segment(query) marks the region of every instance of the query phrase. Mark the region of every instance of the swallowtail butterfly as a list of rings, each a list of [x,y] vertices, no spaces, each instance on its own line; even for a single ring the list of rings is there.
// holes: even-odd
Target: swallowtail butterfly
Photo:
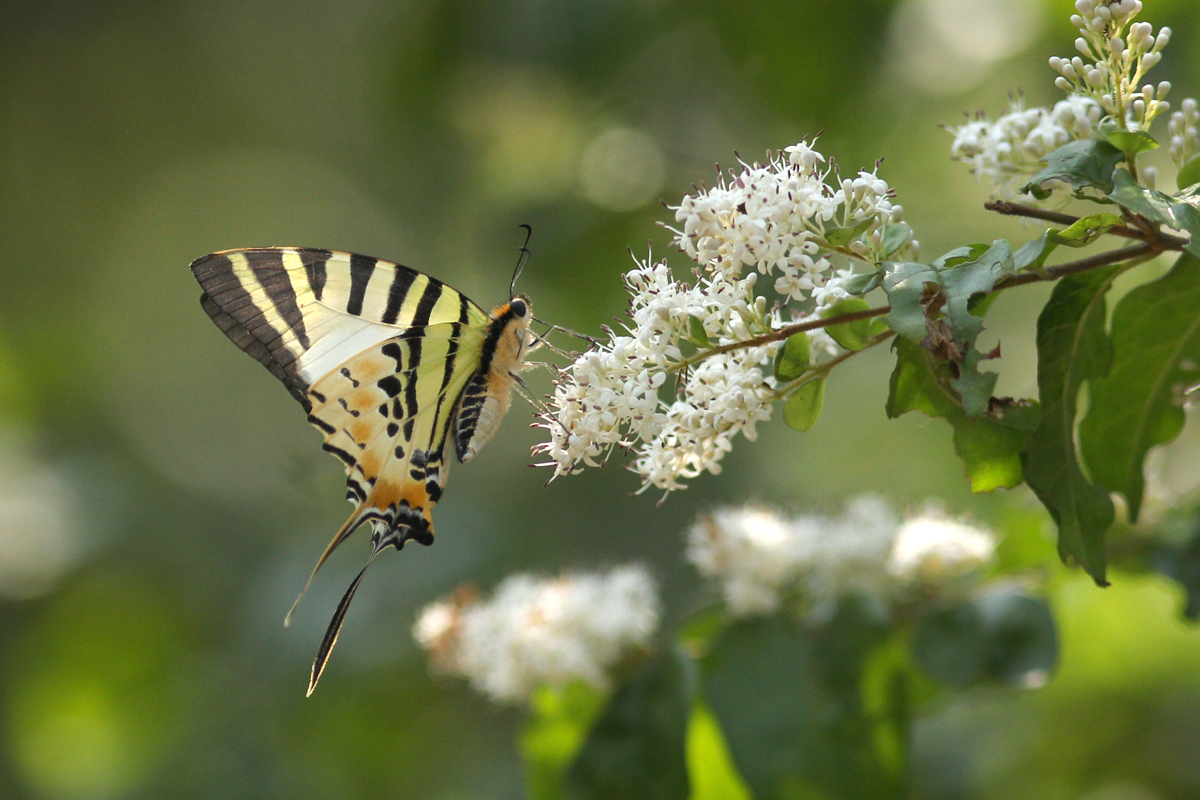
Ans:
[[[509,405],[510,392],[532,341],[530,300],[517,295],[488,312],[451,287],[427,275],[388,261],[336,251],[293,248],[250,248],[219,252],[197,259],[190,268],[202,287],[201,306],[226,336],[275,375],[308,413],[308,420],[324,437],[324,448],[342,462],[347,473],[348,499],[355,507],[318,560],[301,596],[331,552],[362,524],[371,522],[373,551],[367,566],[388,546],[399,549],[410,539],[429,546],[433,540],[432,508],[441,497],[448,468],[447,445],[464,464],[492,437]],[[342,597],[316,655],[307,692],[312,694],[336,641],[348,607],[365,572],[365,565]]]

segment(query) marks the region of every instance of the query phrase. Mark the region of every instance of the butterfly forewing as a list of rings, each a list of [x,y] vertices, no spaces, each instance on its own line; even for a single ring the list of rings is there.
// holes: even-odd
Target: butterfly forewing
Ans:
[[[404,330],[460,321],[465,315],[470,325],[487,326],[487,313],[456,290],[427,275],[387,261],[338,251],[292,248],[255,248],[218,252],[194,261],[191,269],[203,289],[202,306],[232,341],[274,373],[303,404],[309,386],[345,361]]]

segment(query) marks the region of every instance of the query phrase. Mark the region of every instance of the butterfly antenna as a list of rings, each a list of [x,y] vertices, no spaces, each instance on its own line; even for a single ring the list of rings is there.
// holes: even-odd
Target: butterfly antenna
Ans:
[[[546,325],[548,329],[558,331],[586,342],[590,345],[595,346],[599,344],[599,340],[594,337],[545,321],[533,317],[532,319],[540,324]]]
[[[532,227],[528,224],[522,223],[519,227],[523,228],[526,232],[526,238],[523,244],[519,250],[519,257],[510,285],[510,298],[515,296],[515,284],[525,265],[531,256],[531,252],[528,247],[529,242],[532,236]]]

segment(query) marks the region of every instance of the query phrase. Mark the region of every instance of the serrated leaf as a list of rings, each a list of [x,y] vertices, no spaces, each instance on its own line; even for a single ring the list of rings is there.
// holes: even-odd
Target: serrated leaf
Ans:
[[[884,229],[882,239],[883,252],[885,256],[889,256],[895,252],[909,241],[912,232],[910,226],[903,222],[888,223]]]
[[[811,347],[807,332],[802,331],[792,335],[786,340],[783,348],[777,353],[774,364],[774,376],[776,380],[785,383],[799,378],[809,366],[811,358]]]
[[[922,300],[930,295],[941,291],[942,287],[939,271],[930,265],[914,262],[888,262],[882,285],[893,308],[885,318],[889,327],[900,335],[914,342],[920,343],[928,333],[925,305]]]
[[[678,648],[671,648],[642,664],[616,691],[593,727],[567,774],[567,797],[582,800],[685,800],[689,794],[686,752],[686,731],[692,705],[691,663]]]
[[[709,338],[701,320],[694,316],[689,316],[688,320],[689,332],[689,336],[694,343],[703,348],[706,348],[710,346]]]
[[[1025,480],[1054,519],[1059,529],[1058,550],[1063,561],[1077,561],[1099,585],[1107,585],[1104,537],[1115,513],[1108,492],[1086,480],[1077,461],[1074,434],[1077,398],[1083,382],[1100,378],[1109,366],[1111,344],[1104,329],[1106,313],[1105,295],[1120,267],[1112,267],[1067,276],[1058,281],[1037,323],[1038,381],[1042,414],[1038,424],[1021,455]]]
[[[985,358],[974,346],[975,340],[983,328],[982,318],[972,312],[971,301],[977,296],[991,292],[996,283],[1016,271],[1010,247],[1006,240],[998,240],[989,249],[975,260],[943,271],[942,277],[947,297],[945,308],[946,321],[962,353],[959,376],[952,384],[962,397],[964,410],[969,417],[976,417],[985,412],[998,376],[993,372],[981,372],[978,365]]]
[[[1125,495],[1131,521],[1137,518],[1144,490],[1144,461],[1148,451],[1177,437],[1184,425],[1183,392],[1200,381],[1200,261],[1184,254],[1164,277],[1131,290],[1118,304],[1112,316],[1112,362],[1106,377],[1091,382],[1089,410],[1079,429],[1081,451],[1096,483]]]
[[[1012,488],[1022,483],[1023,477],[1019,454],[1038,422],[1038,406],[1032,401],[995,401],[987,413],[975,418],[967,417],[957,396],[949,387],[951,377],[945,365],[935,363],[928,352],[907,340],[899,339],[896,343],[897,363],[890,380],[886,410],[890,419],[910,411],[919,411],[932,418],[942,417],[952,426],[955,449],[962,462],[973,492],[984,492],[999,488]]]
[[[1200,155],[1196,155],[1183,165],[1179,171],[1176,180],[1178,186],[1181,190],[1192,187],[1200,183]]]
[[[1043,188],[1043,184],[1051,180],[1056,180],[1069,184],[1076,193],[1086,188],[1096,188],[1105,193],[1112,191],[1112,172],[1126,156],[1122,151],[1107,142],[1096,139],[1074,140],[1041,158],[1047,165],[1019,190],[1040,199],[1045,199],[1051,192]]]
[[[972,311],[979,306],[976,298],[991,293],[997,282],[1017,272],[1010,247],[1005,240],[997,240],[981,254],[976,246],[964,250],[964,254],[979,254],[974,258],[964,262],[954,250],[939,259],[948,265],[943,269],[903,261],[889,266],[883,285],[893,308],[886,318],[888,326],[910,341],[919,343],[942,360],[955,363],[959,373],[952,386],[962,396],[964,413],[972,417],[980,416],[987,407],[998,376],[993,372],[981,372],[978,365],[988,357],[976,351],[975,340],[983,328],[982,319]]]
[[[861,350],[868,343],[871,318],[865,318],[850,322],[832,325],[825,328],[826,333],[839,345],[847,350],[854,351]],[[837,303],[822,314],[822,318],[827,319],[871,310],[871,305],[866,301],[860,298],[855,297],[845,299]]]
[[[1200,259],[1200,208],[1188,201],[1191,197],[1185,192],[1174,198],[1163,193],[1139,185],[1126,170],[1117,170],[1114,174],[1114,187],[1107,197],[1119,205],[1147,219],[1190,234],[1190,241],[1182,249]]]
[[[1154,138],[1144,131],[1113,130],[1104,136],[1107,141],[1127,155],[1132,155],[1157,149],[1160,145]]]
[[[784,419],[787,425],[800,432],[806,432],[813,426],[819,417],[823,406],[824,387],[825,381],[821,378],[804,384],[791,393],[785,402],[784,409]]]

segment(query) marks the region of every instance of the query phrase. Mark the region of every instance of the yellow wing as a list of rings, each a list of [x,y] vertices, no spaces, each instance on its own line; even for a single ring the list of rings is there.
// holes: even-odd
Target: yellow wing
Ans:
[[[333,550],[364,522],[372,522],[372,559],[389,545],[398,549],[410,538],[427,545],[433,541],[432,508],[440,498],[448,467],[444,452],[464,390],[480,369],[485,340],[494,319],[459,292],[426,275],[389,262],[340,252],[286,248],[263,248],[219,252],[197,260],[191,267],[204,291],[201,305],[227,336],[279,378],[310,413],[308,419],[325,436],[324,448],[342,461],[347,473],[348,498],[356,507],[322,554],[300,596]],[[366,566],[344,594],[319,649],[310,678],[309,693],[315,688]]]

